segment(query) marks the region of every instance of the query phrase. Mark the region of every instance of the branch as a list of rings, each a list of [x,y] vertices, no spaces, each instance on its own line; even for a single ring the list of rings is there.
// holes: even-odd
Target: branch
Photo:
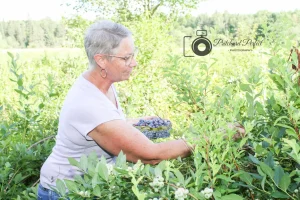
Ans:
[[[39,179],[30,187],[33,187],[40,181],[40,177]]]
[[[155,6],[154,7],[151,12],[151,16],[153,16],[156,11],[158,8],[158,7],[162,5],[162,0],[160,3]]]
[[[45,141],[55,137],[57,135],[54,135],[47,137],[33,144],[28,148],[26,149],[28,150],[37,145]]]

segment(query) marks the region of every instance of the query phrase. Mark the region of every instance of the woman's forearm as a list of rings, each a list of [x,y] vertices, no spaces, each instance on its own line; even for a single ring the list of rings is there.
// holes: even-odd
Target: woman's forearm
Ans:
[[[178,139],[180,140],[175,140],[159,143],[155,144],[156,148],[154,151],[154,155],[156,155],[153,160],[156,160],[160,162],[160,161],[168,159],[175,159],[179,157],[183,158],[191,155],[192,151],[192,147],[189,147],[187,143],[182,139]]]

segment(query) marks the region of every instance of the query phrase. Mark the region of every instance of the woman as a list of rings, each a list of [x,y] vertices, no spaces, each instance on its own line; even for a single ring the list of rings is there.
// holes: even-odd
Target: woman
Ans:
[[[68,158],[74,158],[79,160],[82,155],[87,155],[94,151],[97,153],[98,157],[105,156],[108,163],[114,163],[116,157],[121,150],[125,153],[128,161],[136,162],[140,159],[143,163],[156,164],[163,160],[181,157],[188,157],[191,153],[191,148],[182,139],[159,143],[154,143],[145,136],[138,130],[131,125],[137,123],[140,119],[130,120],[126,120],[120,106],[115,88],[113,83],[128,80],[132,71],[137,64],[135,59],[136,51],[131,33],[128,29],[121,25],[110,21],[101,21],[94,24],[87,30],[84,41],[85,48],[89,62],[89,69],[78,78],[68,93],[64,103],[60,114],[58,132],[56,138],[56,143],[51,154],[41,168],[40,183],[38,191],[38,199],[57,199],[58,195],[50,189],[55,186],[56,179],[72,179],[77,172],[75,168],[69,164]],[[142,119],[148,119],[152,117],[146,117]]]

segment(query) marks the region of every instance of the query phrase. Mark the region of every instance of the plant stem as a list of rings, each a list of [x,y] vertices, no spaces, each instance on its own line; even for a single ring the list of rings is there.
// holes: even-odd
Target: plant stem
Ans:
[[[54,135],[47,137],[33,144],[29,147],[26,149],[28,150],[37,145],[38,145],[38,144],[50,139],[55,137],[55,135]]]
[[[10,184],[15,176],[19,171],[21,168],[19,168],[13,175],[9,181],[6,188],[5,189],[4,191],[5,193],[8,188]]]
[[[211,180],[213,180],[212,174],[211,173],[211,169],[209,159],[209,147],[208,149],[209,142],[208,138],[204,137],[204,138],[206,141],[205,149],[206,153],[206,157],[205,160],[207,164],[208,168],[208,173],[210,177]],[[213,188],[213,185],[212,186]]]

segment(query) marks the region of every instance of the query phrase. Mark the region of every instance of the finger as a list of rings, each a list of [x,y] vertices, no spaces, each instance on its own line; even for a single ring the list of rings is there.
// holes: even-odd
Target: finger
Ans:
[[[238,128],[237,132],[238,131],[243,137],[245,134],[245,129],[243,128]]]

